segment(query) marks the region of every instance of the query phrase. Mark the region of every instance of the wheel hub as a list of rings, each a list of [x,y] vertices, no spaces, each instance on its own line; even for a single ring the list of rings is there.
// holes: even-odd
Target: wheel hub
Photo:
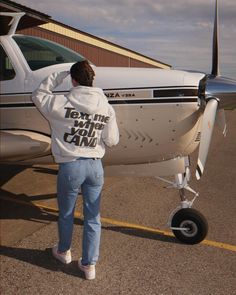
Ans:
[[[183,228],[183,230],[181,230],[182,234],[187,237],[193,237],[197,234],[198,230],[196,223],[191,220],[185,220],[181,222],[180,227],[181,228]]]

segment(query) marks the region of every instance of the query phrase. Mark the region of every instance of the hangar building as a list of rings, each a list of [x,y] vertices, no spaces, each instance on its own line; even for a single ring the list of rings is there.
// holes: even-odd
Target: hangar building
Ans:
[[[56,42],[65,46],[79,53],[98,66],[136,67],[154,67],[158,68],[169,69],[171,66],[154,59],[148,57],[141,54],[105,40],[79,30],[54,20],[48,15],[9,0],[0,0],[0,12],[25,12],[26,14],[22,18],[19,24],[17,33],[27,35],[36,36]],[[3,29],[5,24],[0,24],[1,30]]]

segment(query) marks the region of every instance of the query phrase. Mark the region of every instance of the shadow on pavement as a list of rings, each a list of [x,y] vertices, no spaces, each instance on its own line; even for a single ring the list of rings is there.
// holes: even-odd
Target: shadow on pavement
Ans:
[[[2,220],[6,219],[15,220],[19,220],[17,219],[24,220],[33,221],[39,223],[43,223],[47,222],[56,221],[57,219],[57,215],[44,211],[41,209],[35,206],[29,201],[30,205],[30,206],[13,202],[13,201],[8,202],[10,201],[1,200],[1,197],[0,200],[0,204],[1,208],[0,213],[0,219]]]
[[[53,222],[57,221],[58,217],[58,213],[54,211],[50,212],[50,209],[45,210],[38,207],[31,202],[31,197],[30,199],[26,196],[22,195],[22,196],[17,195],[17,203],[13,203],[16,198],[14,194],[8,193],[8,196],[12,201],[1,200],[0,198],[0,202],[1,208],[4,208],[4,210],[0,210],[0,219],[10,219],[17,220],[17,219],[33,221],[38,223]],[[167,236],[160,233],[153,233],[140,229],[136,229],[118,226],[102,226],[102,229],[108,231],[118,232],[126,235],[135,236],[148,239],[157,240],[164,242],[173,243],[179,243],[175,237]],[[82,226],[83,224],[83,220],[77,217],[74,220],[74,224]],[[25,203],[20,204],[19,201],[23,201]],[[26,201],[29,204],[25,204]],[[6,195],[6,191],[4,194]]]
[[[63,264],[55,259],[52,255],[51,252],[51,248],[46,248],[45,250],[31,249],[19,248],[13,247],[1,246],[0,249],[0,254],[4,256],[19,260],[37,266],[47,269],[54,272],[59,271],[67,274],[70,275],[83,278],[83,273],[79,270],[77,265],[77,261],[71,261],[73,262],[67,265]]]
[[[15,194],[8,193],[7,198],[8,196],[8,200],[1,199],[1,195],[0,198],[0,204],[1,208],[0,213],[0,219],[9,219],[16,220],[18,219],[32,221],[41,223],[57,221],[58,217],[58,213],[54,210],[50,211],[50,208],[46,210],[42,208],[42,209],[35,205],[31,201],[32,199],[27,197],[25,198],[18,195],[17,199]],[[83,225],[83,220],[76,217],[74,223],[78,225]],[[13,201],[16,200],[16,202]],[[22,203],[19,202],[22,201]]]
[[[4,185],[6,183],[12,178],[26,169],[30,167],[26,166],[22,166],[18,165],[16,166],[10,165],[6,165],[2,164],[1,163],[0,168],[2,172],[0,175],[0,186]]]
[[[105,230],[117,232],[127,235],[134,236],[141,238],[147,239],[156,240],[164,242],[172,243],[176,243],[180,244],[180,243],[175,237],[163,235],[163,234],[148,232],[141,229],[126,228],[126,227],[109,226],[107,227],[102,227],[103,230]]]
[[[0,210],[0,219],[20,219],[32,221],[41,223],[45,223],[45,221],[49,222],[53,222],[57,221],[58,217],[57,212],[50,212],[50,210],[44,210],[39,208],[32,203],[28,199],[29,205],[21,204],[5,201],[0,199],[1,208],[5,207],[4,210]],[[118,232],[124,234],[132,236],[136,236],[142,238],[157,240],[170,243],[178,243],[175,237],[166,236],[160,233],[153,233],[145,231],[141,229],[136,229],[118,226],[102,226],[103,231],[104,230]],[[82,226],[83,224],[83,220],[77,217],[74,220],[74,224]],[[27,210],[25,209],[27,205]]]
[[[53,169],[46,167],[40,167],[34,166],[34,167],[26,165],[14,165],[8,164],[10,165],[4,164],[0,164],[0,168],[3,173],[0,174],[0,186],[4,185],[7,182],[15,176],[20,173],[29,168],[32,168],[34,172],[45,174],[57,175],[58,171],[57,169]]]
[[[4,199],[4,197],[11,198],[13,201],[15,198],[16,202],[18,201],[22,201],[31,203],[31,201],[38,201],[45,200],[54,199],[56,198],[56,194],[49,194],[41,195],[29,196],[25,194],[15,194],[3,189],[0,189],[0,198]]]
[[[83,273],[79,270],[77,265],[77,261],[72,261],[72,263],[65,265],[58,261],[53,257],[51,252],[51,248],[46,248],[45,250],[33,249],[4,246],[0,246],[0,255],[11,258],[21,261],[56,272],[62,272],[74,276],[82,278],[84,277]],[[159,234],[150,233],[140,230],[127,228],[117,227],[103,227],[103,230],[107,230],[112,231],[119,232],[133,236],[163,241],[164,242],[179,243],[174,237],[163,236]],[[76,223],[79,221],[81,224],[81,220],[76,219]]]
[[[31,203],[29,208],[27,204],[27,211],[25,204],[20,204],[12,202],[8,202],[0,199],[1,208],[5,209],[0,211],[0,219],[12,219],[14,220],[19,219],[32,221],[40,223],[51,222],[56,222],[58,218],[58,214],[54,212],[45,211],[35,206]],[[141,238],[145,238],[155,240],[172,243],[178,243],[178,241],[173,237],[162,235],[162,234],[147,232],[143,230],[136,229],[117,226],[102,226],[102,229],[108,231],[113,231],[132,236],[136,236]],[[74,220],[74,224],[82,226],[83,224],[83,220],[76,217]]]
[[[42,167],[34,167],[33,170],[35,172],[45,174],[56,175],[58,174],[58,170],[48,168]]]

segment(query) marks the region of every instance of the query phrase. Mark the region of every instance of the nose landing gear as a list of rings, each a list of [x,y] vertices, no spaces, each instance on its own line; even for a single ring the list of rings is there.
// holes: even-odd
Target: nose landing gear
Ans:
[[[182,242],[188,244],[195,244],[199,243],[204,240],[208,232],[208,224],[206,219],[200,212],[196,210],[191,208],[195,200],[198,196],[198,193],[193,190],[188,184],[190,180],[190,175],[189,162],[188,157],[185,157],[185,173],[179,173],[175,175],[175,182],[171,182],[160,177],[156,177],[170,184],[167,188],[175,188],[179,190],[180,197],[181,201],[179,206],[174,210],[172,212],[169,217],[168,225],[173,232],[177,239]],[[185,190],[190,192],[195,195],[191,201],[188,200],[185,195]]]

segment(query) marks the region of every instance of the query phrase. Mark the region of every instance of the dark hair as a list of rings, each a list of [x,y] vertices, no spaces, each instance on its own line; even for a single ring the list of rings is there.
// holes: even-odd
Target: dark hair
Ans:
[[[71,69],[70,70],[71,78],[75,80],[75,81],[79,83],[79,85],[86,86],[92,86],[95,74],[92,68],[87,60],[82,60],[84,61],[80,61],[72,65]]]

